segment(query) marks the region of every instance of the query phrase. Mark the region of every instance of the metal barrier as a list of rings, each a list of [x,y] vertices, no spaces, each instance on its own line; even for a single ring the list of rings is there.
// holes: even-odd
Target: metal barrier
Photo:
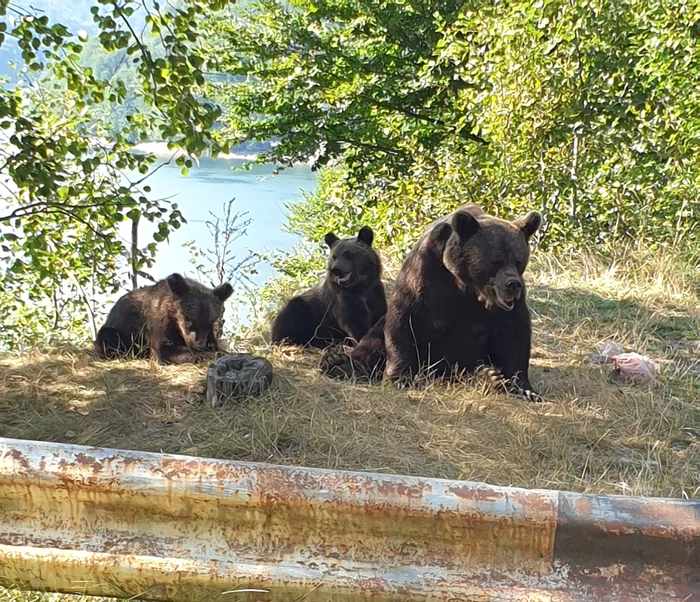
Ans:
[[[0,585],[53,591],[188,602],[205,598],[267,601],[438,600],[468,602],[525,601],[686,601],[700,599],[700,502],[593,495],[494,487],[477,483],[255,464],[37,442],[0,439]]]

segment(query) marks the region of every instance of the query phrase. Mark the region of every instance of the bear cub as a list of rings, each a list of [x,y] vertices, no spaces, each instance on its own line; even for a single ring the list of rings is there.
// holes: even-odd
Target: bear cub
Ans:
[[[319,285],[291,299],[272,323],[271,334],[272,342],[324,348],[349,337],[358,343],[369,330],[386,312],[386,297],[381,279],[382,267],[379,256],[372,246],[374,235],[371,228],[363,226],[356,237],[339,239],[332,231],[325,235],[324,240],[330,250],[326,279]]]
[[[358,346],[348,353],[330,349],[322,360],[321,369],[330,376],[343,377],[377,378],[384,374],[392,380],[401,381],[422,375],[451,376],[457,371],[472,371],[480,364],[490,364],[495,370],[491,376],[512,391],[534,400],[540,399],[530,383],[528,374],[531,349],[531,324],[523,275],[530,257],[529,241],[541,225],[542,215],[535,211],[514,221],[503,220],[489,215],[476,205],[464,205],[449,215],[433,223],[426,231],[405,261],[398,275],[385,320],[375,325]]]
[[[102,358],[129,357],[152,357],[160,363],[194,363],[210,357],[212,353],[222,351],[218,338],[219,326],[222,320],[224,303],[233,293],[233,287],[227,282],[213,289],[175,273],[153,285],[130,291],[119,299],[108,314],[105,324],[98,331],[95,346],[96,353]]]

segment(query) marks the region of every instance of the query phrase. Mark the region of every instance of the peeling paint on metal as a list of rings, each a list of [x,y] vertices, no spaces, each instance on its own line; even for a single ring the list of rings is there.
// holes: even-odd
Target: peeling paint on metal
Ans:
[[[192,602],[239,589],[263,591],[235,594],[237,600],[411,600],[478,602],[686,601],[700,597],[700,502],[629,498],[495,487],[478,483],[244,463],[26,441],[0,439],[0,584],[45,590]]]

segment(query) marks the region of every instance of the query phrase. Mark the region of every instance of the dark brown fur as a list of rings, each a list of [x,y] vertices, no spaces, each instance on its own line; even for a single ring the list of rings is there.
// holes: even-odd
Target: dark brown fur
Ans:
[[[372,247],[373,231],[365,225],[355,237],[340,240],[333,232],[326,234],[325,241],[329,247],[330,253],[326,278],[322,284],[291,299],[275,319],[271,329],[271,338],[274,343],[284,343],[322,348],[349,337],[355,341],[360,341],[369,330],[386,312],[386,296],[381,280],[382,268],[379,256]]]
[[[531,325],[523,274],[529,259],[529,240],[541,223],[541,215],[535,211],[513,222],[491,217],[474,205],[466,205],[431,225],[406,259],[398,276],[385,321],[376,325],[356,348],[347,354],[330,351],[322,361],[322,369],[331,376],[380,377],[382,373],[396,381],[423,375],[449,376],[460,370],[472,371],[481,363],[490,364],[499,370],[510,389],[535,397],[528,375],[531,345]]]
[[[234,292],[231,285],[227,283],[213,289],[175,273],[153,285],[131,291],[119,299],[111,310],[104,325],[98,332],[94,347],[98,355],[105,358],[126,357],[152,357],[161,363],[191,363],[205,359],[222,350],[218,338],[225,300]]]

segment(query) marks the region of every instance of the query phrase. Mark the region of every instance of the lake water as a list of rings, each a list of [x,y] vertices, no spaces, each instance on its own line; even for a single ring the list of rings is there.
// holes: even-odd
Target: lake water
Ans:
[[[298,242],[298,238],[284,231],[288,206],[302,199],[302,191],[310,192],[316,189],[316,178],[308,166],[297,166],[273,175],[273,166],[255,166],[250,170],[239,170],[245,162],[238,160],[226,160],[205,158],[184,177],[177,166],[163,166],[144,183],[151,186],[150,198],[167,198],[176,203],[188,223],[171,233],[169,241],[160,243],[154,266],[146,271],[157,280],[175,272],[198,278],[190,261],[191,254],[184,246],[186,242],[193,240],[197,246],[205,250],[213,248],[213,241],[206,224],[215,214],[221,218],[226,202],[235,197],[234,212],[247,213],[246,218],[251,220],[246,234],[235,241],[233,247],[236,257],[242,259],[251,251],[289,250]],[[235,302],[227,313],[227,320],[247,321],[247,308]],[[154,229],[151,224],[142,223],[139,232],[139,246],[143,247],[152,240]],[[252,279],[258,285],[266,281],[272,274],[270,266],[260,261],[257,266],[258,274]],[[131,232],[128,227],[121,234],[128,241]],[[140,286],[150,283],[140,279]]]

